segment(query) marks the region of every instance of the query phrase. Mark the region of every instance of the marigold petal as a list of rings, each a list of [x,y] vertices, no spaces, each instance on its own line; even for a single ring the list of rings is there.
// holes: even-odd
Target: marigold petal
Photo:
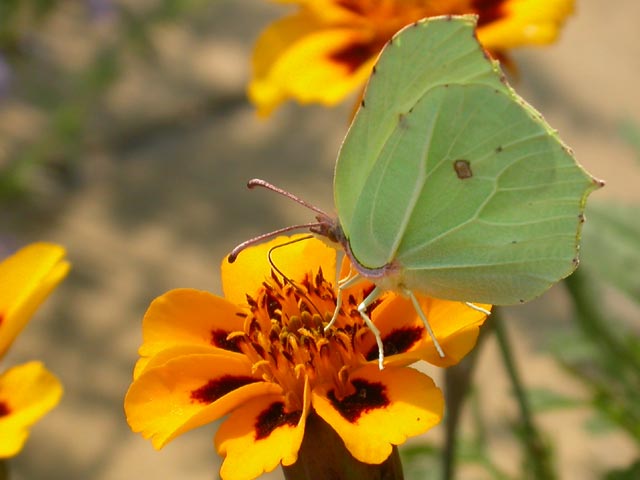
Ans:
[[[60,381],[39,362],[34,361],[13,367],[5,372],[0,376],[0,458],[6,458],[16,455],[22,448],[28,436],[29,428],[59,403],[63,390]]]
[[[416,294],[422,309],[445,354],[444,359],[438,355],[432,339],[426,330],[411,301],[401,296],[395,296],[384,302],[374,311],[373,321],[380,330],[386,352],[385,365],[407,365],[418,360],[425,360],[437,366],[445,367],[453,365],[460,361],[474,346],[481,326],[486,319],[486,315],[461,302],[438,299]],[[363,345],[363,350],[370,353],[366,355],[369,360],[377,360],[377,349],[372,334]],[[478,307],[490,310],[492,305],[478,304]]]
[[[27,323],[35,311],[68,272],[70,265],[64,258],[66,252],[63,247],[48,243],[34,243],[23,248],[0,263],[0,357],[4,355],[9,346]]]
[[[245,313],[240,308],[226,300],[206,292],[192,289],[175,289],[160,296],[153,301],[145,314],[143,321],[143,343],[139,350],[140,357],[151,357],[164,350],[180,346],[215,347],[239,354],[240,350],[233,341],[227,341],[226,338],[229,333],[243,330]]]
[[[281,394],[281,388],[275,384],[262,381],[260,376],[252,373],[252,366],[248,359],[215,354],[195,354],[172,359],[158,367],[145,370],[131,385],[124,402],[128,423],[133,430],[152,440],[154,448],[159,449],[178,435],[187,431],[215,420],[255,397],[272,394]]]
[[[176,358],[196,354],[215,354],[223,356],[239,357],[243,359],[244,355],[205,345],[179,345],[181,346],[172,347],[165,349],[150,357],[141,357],[136,363],[134,368],[133,379],[137,379],[144,372],[149,369],[158,367]]]
[[[281,463],[286,466],[296,462],[304,434],[306,420],[309,409],[308,383],[305,387],[305,397],[303,410],[286,412],[284,405],[284,397],[280,395],[265,396],[251,400],[233,412],[217,431],[214,442],[218,453],[225,456],[220,472],[222,479],[228,480],[256,478],[263,473],[272,471]]]
[[[368,77],[381,46],[374,43],[374,32],[364,29],[335,26],[331,28],[320,28],[312,17],[305,14],[281,20],[269,28],[258,41],[254,57],[254,76],[248,88],[249,99],[258,107],[258,114],[267,115],[283,101],[293,98],[303,104],[315,102],[327,105],[335,105],[361,86]],[[311,26],[304,30],[305,25]]]
[[[411,368],[388,367],[380,371],[376,365],[368,365],[351,374],[350,380],[355,387],[355,392],[341,400],[333,390],[333,386],[316,388],[312,393],[312,404],[317,414],[333,427],[343,440],[347,448],[356,459],[365,463],[378,464],[387,459],[392,450],[392,445],[400,445],[408,438],[425,432],[440,422],[443,414],[444,402],[441,391],[437,388],[431,378]]]
[[[491,50],[501,50],[528,45],[539,45],[551,43],[555,41],[566,18],[574,11],[574,0],[507,0],[503,7],[505,13],[501,18],[481,25],[477,31],[480,42],[487,48]]]
[[[294,243],[290,242],[308,235],[301,234],[288,237],[278,237],[270,241],[247,249],[240,254],[234,263],[230,264],[225,257],[222,262],[221,273],[223,289],[226,299],[232,303],[240,305],[246,304],[246,295],[256,295],[265,279],[270,278],[272,269],[268,258],[269,252],[272,248],[289,243],[285,246],[273,250],[271,256],[273,262],[282,273],[291,279],[302,279],[306,273],[316,273],[320,267],[325,278],[331,281],[335,278],[336,265],[336,251],[320,240],[312,238]]]

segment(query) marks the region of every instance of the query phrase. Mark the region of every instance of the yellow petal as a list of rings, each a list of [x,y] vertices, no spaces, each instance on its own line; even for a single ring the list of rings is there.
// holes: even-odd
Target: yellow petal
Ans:
[[[286,18],[268,28],[258,41],[254,55],[254,75],[248,89],[249,98],[258,108],[259,114],[266,115],[285,100],[293,98],[303,104],[314,102],[330,105],[335,105],[360,87],[368,77],[382,45],[376,41],[374,33],[366,29],[336,26],[329,28],[320,27],[317,20],[307,14]]]
[[[4,355],[9,346],[27,323],[35,311],[55,287],[66,275],[70,267],[69,263],[64,260],[65,249],[57,245],[45,243],[34,243],[23,248],[0,263],[0,357]]]
[[[140,373],[142,365],[151,357],[162,351],[182,346],[211,348],[215,347],[233,352],[240,352],[239,347],[232,341],[226,341],[228,333],[243,330],[245,312],[226,300],[206,292],[192,289],[175,289],[160,296],[153,301],[145,314],[143,321],[143,343],[139,350],[141,358],[136,367],[136,375]]]
[[[555,41],[566,18],[573,12],[574,0],[507,0],[504,5],[504,15],[494,21],[483,24],[478,28],[478,38],[485,47],[491,50],[503,50],[526,45],[541,45],[551,43]]]
[[[385,365],[407,365],[418,360],[425,360],[435,365],[443,367],[454,365],[462,359],[474,346],[481,326],[486,319],[486,315],[460,302],[437,299],[417,294],[422,310],[445,354],[444,359],[439,356],[431,338],[409,299],[398,295],[384,302],[374,311],[373,320],[381,332],[386,356]],[[368,335],[362,347],[368,360],[377,360],[377,349],[372,335]],[[478,307],[490,310],[492,305],[478,304]]]
[[[380,371],[376,365],[368,365],[353,373],[349,378],[355,389],[343,398],[339,398],[333,386],[316,388],[312,393],[312,405],[318,415],[331,425],[344,441],[346,447],[357,460],[367,463],[378,464],[387,459],[392,450],[392,446],[401,444],[411,437],[425,432],[440,422],[443,414],[443,395],[430,378],[414,369],[390,367]]]
[[[6,458],[16,455],[21,449],[28,436],[28,429],[48,412],[58,404],[63,392],[62,386],[58,379],[44,367],[42,363],[34,361],[11,368],[0,376],[0,458]]]
[[[306,386],[304,406],[301,410],[287,410],[282,396],[274,395],[253,399],[234,411],[220,427],[215,436],[216,450],[226,457],[219,472],[223,480],[235,480],[255,478],[274,469],[281,463],[286,466],[296,462],[304,434],[305,424],[309,409],[308,386]]]
[[[272,394],[281,394],[281,388],[274,384],[265,382],[257,375],[252,373],[251,363],[247,359],[215,354],[193,354],[173,359],[155,368],[146,369],[131,385],[125,399],[125,410],[128,422],[133,431],[142,433],[145,438],[151,438],[154,447],[158,449],[180,434],[215,420],[226,414],[231,410],[255,397]]]
[[[241,253],[233,264],[229,264],[226,258],[222,260],[221,271],[222,281],[225,298],[233,304],[242,305],[247,304],[246,295],[256,295],[265,279],[271,278],[272,267],[269,263],[268,254],[272,248],[306,236],[306,233],[289,237],[279,237],[270,241],[247,249]],[[272,251],[271,257],[276,267],[285,275],[293,281],[299,281],[308,273],[316,274],[321,267],[325,278],[332,281],[335,277],[336,250],[314,237],[278,248]]]

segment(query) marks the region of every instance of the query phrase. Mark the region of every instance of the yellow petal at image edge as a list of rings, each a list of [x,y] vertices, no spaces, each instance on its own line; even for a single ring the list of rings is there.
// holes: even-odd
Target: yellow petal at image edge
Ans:
[[[157,367],[145,370],[131,385],[124,401],[127,420],[132,430],[152,440],[154,448],[158,449],[180,434],[197,427],[214,421],[240,405],[255,397],[272,394],[281,394],[282,390],[278,385],[262,381],[261,378],[251,373],[251,364],[248,359],[216,354],[193,354],[175,358]],[[254,377],[257,381],[232,390],[211,403],[203,403],[192,398],[193,392],[219,379]]]
[[[63,392],[61,382],[39,362],[34,361],[13,367],[0,375],[0,400],[9,408],[9,414],[0,418],[0,458],[10,457],[18,453],[21,449],[28,436],[28,428],[35,423],[58,404]]]
[[[361,416],[353,423],[342,416],[329,399],[326,390],[318,388],[312,392],[312,404],[315,411],[342,437],[346,447],[357,460],[372,464],[378,464],[387,459],[392,450],[392,445],[400,445],[410,437],[421,434],[438,424],[442,419],[444,404],[443,395],[429,377],[411,368],[400,368],[390,367],[380,371],[376,364],[366,366],[350,375],[351,380],[361,379],[373,384],[382,384],[385,388],[385,394],[389,400],[389,405],[362,412]]]
[[[252,400],[234,411],[222,424],[216,434],[215,439],[216,451],[225,457],[220,472],[222,480],[242,480],[256,478],[263,473],[272,471],[281,463],[286,466],[293,464],[297,461],[299,451],[305,432],[305,427],[309,406],[308,394],[305,393],[305,405],[296,426],[286,424],[275,428],[266,438],[256,439],[256,427],[259,415],[273,403],[282,401],[282,396],[270,396]]]
[[[65,276],[70,268],[70,264],[64,260],[65,249],[57,245],[45,243],[34,243],[23,248],[0,263],[0,330],[0,357],[4,355],[9,346],[27,323],[38,307]]]

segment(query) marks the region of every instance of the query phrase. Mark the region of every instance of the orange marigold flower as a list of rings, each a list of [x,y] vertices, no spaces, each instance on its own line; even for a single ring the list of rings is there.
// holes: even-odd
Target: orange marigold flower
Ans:
[[[297,0],[279,0],[280,3],[297,4],[299,8],[297,12],[270,25],[258,39],[253,56],[253,77],[248,90],[249,96],[261,115],[267,115],[281,103],[289,99],[294,99],[303,104],[316,103],[335,105],[364,84],[382,47],[402,27],[422,18],[441,15],[474,13],[479,16],[477,33],[481,43],[498,57],[504,58],[504,50],[520,46],[548,44],[555,40],[564,21],[573,10],[574,0]]]
[[[125,409],[130,427],[152,441],[158,449],[183,432],[229,415],[215,435],[216,450],[225,457],[220,473],[223,479],[255,478],[266,471],[296,463],[304,435],[307,416],[315,414],[337,432],[354,458],[367,464],[379,464],[388,458],[394,446],[431,428],[441,420],[444,400],[440,391],[428,376],[406,366],[422,358],[441,365],[453,364],[472,349],[485,316],[461,303],[424,298],[422,305],[447,356],[441,360],[409,300],[390,293],[369,309],[372,320],[380,329],[386,355],[384,371],[378,368],[376,342],[356,308],[374,286],[365,282],[348,289],[336,325],[324,332],[336,306],[336,250],[313,238],[272,250],[272,261],[288,280],[274,273],[266,257],[270,249],[291,239],[282,237],[244,251],[235,263],[222,262],[224,299],[206,292],[189,289],[172,290],[153,301],[143,319],[143,341],[132,384],[125,398]]]
[[[35,311],[55,287],[66,275],[69,269],[69,263],[64,260],[65,252],[61,246],[44,243],[35,243],[20,250],[0,263],[0,358],[4,355],[16,337],[28,322]],[[29,434],[29,428],[58,403],[62,394],[62,387],[58,379],[39,362],[30,362],[9,369],[0,375],[0,459],[13,456],[20,452]]]

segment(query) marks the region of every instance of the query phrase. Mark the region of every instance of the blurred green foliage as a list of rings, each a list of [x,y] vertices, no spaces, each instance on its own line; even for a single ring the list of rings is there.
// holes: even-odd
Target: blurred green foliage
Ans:
[[[100,120],[104,98],[123,73],[122,64],[130,54],[143,62],[153,62],[156,55],[150,36],[153,28],[162,23],[180,20],[185,16],[197,16],[198,11],[217,3],[203,0],[163,0],[137,5],[133,2],[125,3],[108,0],[88,0],[72,6],[67,2],[56,0],[1,0],[0,5],[0,65],[5,64],[11,77],[4,88],[0,77],[0,108],[9,88],[12,100],[23,103],[43,116],[45,125],[36,138],[8,143],[8,151],[0,156],[0,201],[12,201],[18,197],[27,199],[34,186],[34,177],[41,173],[68,188],[77,180],[78,166],[85,152],[92,144],[113,141],[100,137]],[[80,7],[85,23],[110,23],[109,33],[96,40],[97,46],[88,62],[80,68],[71,68],[50,52],[47,44],[52,34],[46,27],[60,10]]]

